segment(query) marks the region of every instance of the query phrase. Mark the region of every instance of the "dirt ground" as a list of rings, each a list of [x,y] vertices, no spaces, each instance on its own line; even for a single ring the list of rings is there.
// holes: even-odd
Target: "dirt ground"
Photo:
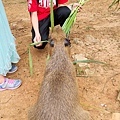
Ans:
[[[81,68],[81,74],[80,72],[76,75],[80,74],[82,76],[76,76],[79,86],[80,101],[83,108],[89,111],[93,119],[94,120],[111,120],[113,113],[120,113],[120,101],[117,100],[117,96],[120,89],[120,11],[108,11],[108,6],[111,4],[112,0],[102,0],[104,1],[99,0],[93,1],[95,0],[90,0],[83,8],[81,12],[77,14],[77,19],[73,28],[72,29],[70,38],[72,43],[71,50],[71,58],[75,57],[75,55],[79,55],[83,59],[91,59],[103,62],[105,62],[107,65],[92,63],[83,64]],[[17,64],[19,68],[17,72],[13,74],[10,74],[6,77],[13,78],[19,78],[23,81],[22,86],[18,89],[10,91],[11,90],[0,92],[0,120],[27,120],[28,111],[30,107],[34,105],[37,99],[40,84],[43,78],[46,62],[47,53],[47,49],[41,50],[34,49],[32,46],[31,51],[33,59],[34,71],[34,75],[30,76],[28,61],[28,55],[27,50],[28,46],[31,42],[31,24],[29,19],[29,15],[27,9],[27,2],[24,0],[3,0],[3,1],[8,18],[12,32],[16,39],[16,43],[18,52],[21,58],[20,62]]]

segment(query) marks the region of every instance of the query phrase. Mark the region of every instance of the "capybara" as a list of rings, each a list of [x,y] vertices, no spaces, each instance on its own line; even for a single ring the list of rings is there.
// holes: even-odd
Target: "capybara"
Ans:
[[[62,34],[62,30],[59,30],[59,28],[57,28],[56,32],[52,33],[51,36],[53,40],[52,47],[52,51],[50,59],[47,63],[43,81],[42,81],[40,89],[39,96],[37,102],[32,110],[30,111],[29,116],[29,120],[89,120],[90,118],[90,116],[88,112],[84,110],[83,109],[80,105],[79,100],[78,87],[75,74],[75,69],[71,60],[69,56],[69,51],[68,49],[70,45],[69,44],[70,43],[69,40],[66,40],[64,34]],[[65,42],[66,44],[66,45],[64,44]]]

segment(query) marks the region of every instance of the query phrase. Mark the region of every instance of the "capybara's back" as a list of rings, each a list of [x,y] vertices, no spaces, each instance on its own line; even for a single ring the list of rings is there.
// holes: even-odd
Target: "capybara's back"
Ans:
[[[69,57],[68,51],[64,44],[64,35],[62,38],[61,33],[57,34],[54,38],[54,34],[52,37],[54,41],[54,45],[53,49],[52,54],[48,63],[47,64],[45,73],[44,78],[41,85],[38,99],[36,104],[33,109],[30,113],[29,116],[29,120],[89,120],[90,118],[88,112],[87,112],[84,110],[82,108],[79,103],[78,87],[75,75],[75,70],[73,65]]]

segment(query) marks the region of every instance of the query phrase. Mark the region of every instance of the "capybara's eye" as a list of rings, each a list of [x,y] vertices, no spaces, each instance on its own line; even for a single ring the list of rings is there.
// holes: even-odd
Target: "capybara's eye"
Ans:
[[[54,47],[54,41],[52,40],[50,40],[50,46],[53,47]]]
[[[70,40],[66,38],[65,38],[64,42],[65,48],[67,46],[71,46]]]

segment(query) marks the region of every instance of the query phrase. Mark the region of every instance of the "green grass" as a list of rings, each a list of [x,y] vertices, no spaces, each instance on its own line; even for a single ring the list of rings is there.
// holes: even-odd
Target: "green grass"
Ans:
[[[34,43],[30,43],[28,47],[29,62],[30,72],[31,77],[33,74],[33,63],[32,58],[31,49],[30,51],[31,46],[37,45],[44,42],[49,42],[48,39],[47,41],[43,41]]]
[[[73,63],[74,65],[78,63],[91,63],[102,64],[106,64],[106,63],[99,61],[95,60],[91,60],[87,59],[89,60],[81,60],[73,61]]]
[[[75,22],[76,18],[76,16],[80,7],[81,6],[82,6],[87,2],[90,0],[79,0],[79,2],[80,6],[78,6],[74,9],[72,11],[69,16],[64,23],[62,27],[62,28],[65,33],[67,38],[69,37],[70,31],[72,27]]]
[[[119,3],[120,5],[120,0],[113,0],[113,1],[109,7],[109,9],[113,7],[114,6],[115,6],[115,10],[120,10]]]

